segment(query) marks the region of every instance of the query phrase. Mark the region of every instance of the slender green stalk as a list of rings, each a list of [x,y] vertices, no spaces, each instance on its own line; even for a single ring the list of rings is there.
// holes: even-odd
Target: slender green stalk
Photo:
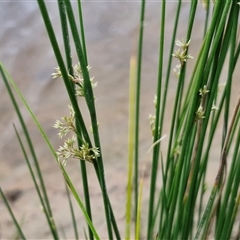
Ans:
[[[7,199],[2,190],[0,186],[0,194],[4,203],[8,210],[10,214],[15,226],[16,226],[18,233],[21,238],[21,239],[26,240],[26,239],[22,231],[21,227],[18,223],[15,217],[9,204],[8,203]]]
[[[140,238],[141,230],[140,232],[141,226],[141,210],[142,202],[143,190],[143,186],[144,180],[143,177],[140,181],[139,188],[139,194],[137,208],[136,224],[135,227],[135,238],[136,240],[140,240]]]
[[[166,1],[164,0],[162,1],[161,22],[160,43],[159,56],[158,75],[157,94],[156,92],[157,97],[156,110],[156,118],[155,125],[154,142],[155,142],[160,138],[158,128],[159,130],[160,112],[161,88],[162,84],[162,75],[163,61],[164,45],[165,23],[165,13]],[[148,216],[147,239],[151,239],[152,238],[153,230],[153,214],[154,210],[155,190],[157,176],[158,162],[160,146],[156,145],[153,149],[152,167],[151,171],[150,190],[149,195]]]
[[[100,239],[95,229],[92,224],[91,220],[88,215],[88,214],[83,205],[72,183],[61,162],[59,162],[63,175],[66,181],[76,200],[83,213],[88,224],[91,229],[93,234],[96,239]],[[57,157],[53,148],[46,135],[36,118],[29,106],[14,82],[10,80],[13,86],[23,102],[24,102],[25,107],[27,108],[29,112],[37,126],[43,137],[50,149],[53,155],[54,155],[57,161]],[[59,238],[54,238],[57,239]]]
[[[53,227],[54,223],[52,212],[45,185],[40,167],[35,152],[32,141],[29,134],[27,127],[20,111],[17,103],[14,96],[9,84],[8,82],[9,80],[18,94],[29,111],[32,117],[35,117],[30,108],[27,104],[16,85],[2,64],[1,62],[0,65],[0,71],[9,95],[13,104],[21,125],[29,147],[37,172],[37,174],[40,184],[41,190],[43,194],[43,197],[38,186],[37,181],[30,165],[30,164],[27,157],[26,160],[27,163],[38,194],[40,200],[46,215],[49,226],[53,235],[54,239],[58,239],[58,235],[57,231],[55,227]],[[48,140],[45,136],[45,141],[48,142]],[[53,148],[52,147],[52,151],[54,152],[54,156],[55,154]],[[27,155],[24,154],[26,158]],[[40,126],[39,124],[38,122],[38,126]],[[21,145],[21,140],[20,143]],[[51,221],[49,220],[52,219]]]
[[[52,26],[45,4],[43,0],[38,0],[39,7],[42,14],[52,46],[60,69],[63,77],[64,82],[70,98],[72,104],[75,111],[77,121],[81,127],[81,131],[87,143],[88,141],[90,148],[92,145],[89,137],[81,114],[71,85],[68,78],[68,74],[65,67],[56,39]],[[84,78],[86,82],[84,83],[85,87],[85,94],[87,102],[94,105],[94,98],[92,93],[92,89],[87,68],[85,59],[81,51],[81,47],[74,18],[73,19],[73,14],[70,3],[69,1],[65,1],[65,4],[72,32],[73,32],[74,40],[82,70]],[[108,207],[109,203],[108,197],[106,195],[106,189],[103,178],[104,174],[103,168],[101,156],[98,161],[98,165],[95,164],[95,167],[98,166],[102,167],[99,171],[97,169],[97,175],[101,176],[100,183],[104,192],[103,196],[104,198],[104,202],[106,214],[108,229],[110,236],[112,236],[110,222],[111,217],[115,217],[114,216],[111,210],[110,216],[108,212],[110,208]],[[95,107],[90,106],[89,109],[94,109],[91,113],[91,120],[95,119],[92,124],[94,135],[95,141],[95,145],[100,148],[100,142],[95,140],[98,139],[98,134],[96,116],[95,112]],[[114,227],[116,235],[119,235],[117,231],[116,224]]]
[[[229,64],[227,81],[226,86],[226,94],[225,105],[223,130],[222,139],[222,144],[223,146],[224,142],[226,135],[228,127],[228,123],[230,107],[231,89],[233,76],[234,64],[234,56],[236,44],[237,37],[238,19],[238,12],[237,8],[233,8],[232,6],[232,9],[230,13],[232,19],[234,20],[231,28],[230,37],[231,35],[230,42],[230,51]],[[220,199],[217,211],[216,224],[218,225],[219,218],[220,212]],[[228,24],[227,28],[229,26]]]
[[[43,211],[46,217],[46,219],[50,228],[50,230],[54,239],[59,239],[56,231],[56,227],[53,219],[52,216],[50,216],[46,207],[46,205],[44,201],[44,199],[41,193],[32,167],[30,161],[28,157],[22,141],[17,130],[15,126],[14,125],[14,129],[19,143],[21,148],[26,162],[32,178],[34,183],[34,185],[41,203],[41,205],[43,209]]]
[[[99,140],[98,126],[96,113],[95,106],[95,101],[90,80],[89,74],[87,69],[85,57],[84,57],[76,25],[74,18],[73,12],[71,6],[70,1],[66,0],[65,1],[69,21],[74,41],[77,53],[81,67],[83,75],[84,83],[84,92],[86,101],[89,111],[92,124],[93,133],[94,137],[95,145],[101,152],[100,139]],[[106,219],[109,239],[112,240],[113,238],[111,224],[111,215],[109,209],[109,203],[108,199],[106,186],[104,176],[104,169],[103,164],[102,157],[101,154],[97,161],[98,171],[98,173],[100,177],[100,183],[103,195],[103,199],[104,203]]]
[[[178,218],[180,219],[182,212],[182,203],[181,196],[183,196],[184,186],[183,181],[181,185],[183,187],[178,187],[179,183],[182,179],[186,179],[182,177],[183,171],[180,169],[187,168],[187,163],[185,159],[185,167],[182,161],[180,161],[177,171],[180,174],[173,178],[169,174],[167,179],[170,179],[169,185],[172,189],[174,195],[171,199],[171,206],[168,213],[166,222],[167,224],[167,228],[165,237],[170,238],[173,227],[172,227],[174,215],[177,211],[174,209],[178,199],[178,207],[179,211]],[[169,140],[167,158],[168,159],[167,164],[166,171],[168,175],[169,164],[172,162],[171,157],[172,142],[174,138],[174,130],[176,127],[176,133],[179,126],[176,120],[179,119],[179,116],[182,96],[182,91],[184,84],[186,65],[185,63],[181,68],[175,100],[174,108],[172,117],[172,121]],[[189,18],[189,22],[188,31],[186,39],[187,43],[190,39],[191,33],[194,20],[197,3],[196,1],[192,1],[191,10]],[[178,235],[177,230],[180,228],[176,227],[175,235]],[[188,138],[193,137],[189,132]],[[180,224],[179,219],[176,222]],[[173,173],[173,169],[169,172]],[[172,185],[175,187],[171,187]],[[173,181],[170,180],[174,179]]]
[[[82,7],[81,0],[78,0],[78,9],[79,17],[80,25],[81,39],[83,51],[85,57],[86,63],[86,65],[88,65],[87,54],[86,44],[85,37],[84,25],[83,18]]]
[[[238,155],[239,147],[237,143],[240,139],[240,128],[238,131],[238,135],[236,139],[236,142],[233,157],[234,161],[231,165],[231,168],[229,172],[229,177],[226,186],[221,207],[221,215],[220,213],[217,229],[217,233],[216,237],[221,237],[218,239],[229,239],[229,236],[226,235],[231,231],[233,226],[232,222],[235,218],[235,211],[234,209],[238,208],[237,199],[238,190],[240,179],[239,180],[240,162],[236,160],[239,159],[237,155]],[[228,221],[225,221],[232,218],[231,223]]]
[[[161,113],[160,126],[159,132],[160,130],[160,135],[162,134],[162,130],[164,121],[165,109],[166,109],[167,93],[169,89],[169,83],[170,75],[172,64],[172,55],[176,39],[176,34],[178,26],[180,11],[182,2],[183,1],[179,0],[178,3],[174,27],[172,37],[170,50],[167,67],[167,71],[164,89],[163,98],[161,109]],[[172,140],[172,134],[170,134],[169,146],[168,151],[168,157],[170,154],[170,147]],[[168,165],[167,166],[166,168],[166,172],[168,172]],[[168,164],[171,161],[168,161],[167,165]],[[178,91],[177,92],[178,94]],[[173,129],[172,130],[173,132]]]
[[[173,112],[172,118],[172,122],[169,139],[168,147],[167,160],[168,158],[166,169],[166,174],[168,174],[168,175],[167,179],[171,182],[168,182],[168,186],[172,186],[172,179],[173,179],[168,173],[169,165],[170,164],[172,164],[171,155],[170,157],[174,136],[174,131],[176,132],[175,134],[177,138],[177,133],[181,123],[181,121],[177,122],[176,120],[181,118],[179,117],[181,102],[182,96],[182,92],[184,84],[186,65],[185,63],[182,67],[181,65],[181,70],[179,78],[178,85],[176,92],[175,102]],[[193,23],[194,18],[196,9],[196,0],[192,2],[191,12],[189,18],[189,22],[188,33],[186,39],[187,43],[190,39]],[[172,221],[170,220],[169,220],[171,225]],[[170,225],[169,227],[169,231],[171,229]],[[173,170],[169,171],[173,173]]]
[[[69,80],[68,72],[67,71],[59,48],[53,28],[51,23],[47,9],[43,0],[38,0],[39,8],[41,12],[49,38],[59,67],[61,71],[62,76],[71,102],[74,109],[76,115],[76,119],[78,123],[81,127],[82,134],[84,138],[89,144],[90,148],[92,146],[83,118],[78,106],[78,105],[72,85],[72,84]]]
[[[198,226],[198,229],[194,239],[198,239],[202,230],[205,220],[208,224],[210,217],[210,212],[212,209],[213,204],[218,190],[221,188],[219,196],[220,198],[222,189],[221,180],[223,175],[226,167],[227,155],[227,148],[229,144],[230,136],[231,136],[234,124],[237,118],[237,114],[239,110],[240,106],[240,97],[239,97],[237,102],[231,122],[224,144],[221,155],[221,161],[220,165],[215,181],[208,203],[201,220]],[[203,236],[206,235],[206,224],[204,229]]]
[[[209,15],[210,11],[211,7],[210,9],[210,4],[211,4],[209,0],[207,3],[206,10],[206,14],[204,28],[203,37],[205,37],[207,30],[209,22]]]
[[[167,214],[167,207],[168,201],[167,203],[166,188],[166,177],[165,172],[164,165],[162,157],[161,158],[161,162],[162,178],[163,184],[161,192],[159,195],[158,201],[156,209],[156,212],[154,218],[154,223],[159,215],[159,229],[162,229],[166,214]],[[159,237],[161,238],[161,233],[159,233]],[[165,209],[164,207],[165,205]],[[160,214],[158,213],[160,212]],[[160,208],[160,211],[159,210]]]
[[[145,0],[141,0],[141,12],[139,30],[138,48],[137,67],[137,74],[136,89],[135,110],[136,111],[135,116],[135,134],[134,132],[135,137],[134,164],[134,200],[135,212],[134,216],[136,220],[137,213],[138,199],[138,178],[139,180],[138,174],[139,166],[138,162],[139,156],[139,143],[138,145],[139,139],[139,127],[140,107],[140,97],[141,79],[142,59],[143,40],[144,28],[145,8]]]
[[[205,134],[208,124],[208,122],[214,97],[215,97],[213,93],[212,95],[209,96],[209,97],[205,114],[205,116],[201,132],[201,135],[199,141],[199,148],[196,157],[196,167],[194,170],[192,182],[189,193],[189,200],[196,199],[196,194],[195,197],[191,194],[194,194],[195,184],[196,179],[197,181],[198,167],[200,163],[201,156],[203,144],[204,142]],[[214,82],[213,83],[211,89],[212,92],[217,92],[218,83],[219,75],[220,77],[220,72],[222,68],[227,51],[227,48],[223,48],[221,53],[220,53],[217,70],[213,79],[210,80]],[[187,230],[187,225],[191,222],[190,218],[187,219],[189,219],[188,221],[184,221],[185,225],[185,233]],[[226,33],[226,37],[225,37],[224,41],[229,41],[228,33]],[[191,205],[191,204],[190,200],[187,206],[187,212]],[[219,29],[218,29],[218,30],[222,31]],[[227,43],[226,46],[228,45]]]
[[[220,237],[227,233],[227,227],[229,230],[230,222],[227,220],[231,219],[231,218],[233,211],[234,206],[233,206],[237,197],[237,191],[239,184],[239,180],[235,179],[238,179],[239,166],[237,162],[238,157],[237,156],[239,152],[239,146],[237,143],[239,142],[240,134],[240,130],[238,130],[237,138],[236,138],[235,142],[236,142],[233,155],[229,173],[228,174],[227,185],[226,183],[225,192],[222,201],[221,205],[220,206],[220,201],[218,199],[218,207],[219,212],[216,230],[216,237]],[[237,131],[236,130],[237,123],[239,122],[240,113],[239,108],[240,96],[238,99],[238,114],[237,112],[235,117],[235,121],[232,123],[230,136],[228,136],[228,141],[226,137],[226,139],[229,143],[228,146],[231,146],[233,137]],[[226,147],[226,155],[229,151],[229,147]],[[237,187],[235,184],[235,180],[237,181]]]
[[[230,104],[231,92],[232,83],[234,68],[234,53],[235,55],[238,28],[238,10],[237,8],[232,6],[232,11],[230,12],[231,18],[233,21],[232,27],[228,25],[227,27],[231,27],[230,36],[231,36],[230,41],[230,51],[229,64],[227,81],[226,88],[226,96],[224,117],[224,129],[223,133],[226,134],[227,129],[228,125],[229,113]],[[225,136],[223,136],[223,139],[225,139]]]
[[[87,211],[86,211],[82,202],[74,186],[65,170],[65,169],[61,162],[60,165],[60,166],[64,177],[68,186],[76,200],[83,213],[85,218],[87,222],[89,227],[90,227],[93,234],[95,238],[95,239],[100,240],[100,238],[95,229],[91,220],[88,215]]]
[[[135,109],[136,89],[135,90],[136,82],[136,59],[135,55],[132,55],[130,62],[130,67],[129,88],[129,121],[128,142],[128,175],[126,201],[126,223],[125,238],[126,240],[130,239],[131,233],[131,223],[132,201],[132,194],[133,188],[132,184],[133,170],[133,163],[135,150],[134,147],[136,144],[134,137],[134,134],[136,130],[136,127],[134,119],[136,119],[135,113]]]
[[[71,199],[68,188],[67,189],[67,185],[64,186],[66,186],[66,190],[69,204],[71,214],[73,226],[74,229],[75,239],[79,239],[78,235],[77,224],[74,211]]]
[[[191,40],[191,35],[193,30],[193,26],[195,18],[196,11],[198,2],[197,0],[193,0],[191,6],[188,23],[188,26],[186,38],[186,43]],[[182,105],[183,97],[183,92],[185,81],[185,77],[187,65],[188,64],[186,60],[185,65],[181,67],[181,76],[178,78],[182,77],[182,84],[180,89],[179,87],[179,93],[178,91],[179,99],[179,104],[178,102],[179,107],[176,115],[178,120],[181,117],[179,116],[180,110],[180,106]],[[185,54],[188,54],[188,49],[187,47]],[[176,122],[176,128],[178,128],[178,122]]]
[[[85,161],[81,161],[80,159],[81,173],[81,175],[83,187],[84,193],[84,198],[86,206],[86,209],[89,217],[92,221],[92,215],[90,198],[88,181],[86,165]],[[89,237],[90,240],[93,240],[93,234],[90,228],[91,227],[88,227]],[[76,124],[77,132],[81,132],[81,127],[80,129],[79,123],[78,125],[76,121]],[[78,139],[78,144],[80,147],[80,142]]]
[[[65,171],[65,169],[62,169],[65,178],[69,186],[73,188],[72,189],[74,196],[76,199],[80,207],[83,212],[86,219],[96,239],[99,239],[98,234],[97,236],[96,232],[91,223],[91,221],[87,213],[82,204],[82,203],[77,194],[74,187],[73,186],[70,179]],[[18,94],[24,103],[26,107],[31,115],[33,119],[37,125],[40,131],[48,145],[51,151],[56,158],[55,150],[54,152],[54,150],[46,135],[41,127],[33,113],[28,105],[17,87],[14,82],[11,82]],[[58,239],[57,234],[55,238],[56,239]],[[53,219],[52,220],[53,222]]]
[[[67,64],[69,70],[69,74],[73,76],[72,60],[71,53],[69,37],[66,12],[64,1],[62,0],[60,1],[59,2],[59,7],[60,17],[62,25],[62,30],[66,56]],[[88,186],[88,180],[87,175],[86,164],[84,161],[80,161],[81,169],[81,173],[83,186],[85,203],[86,205],[86,209],[88,213],[89,218],[92,219],[91,206],[89,193]],[[76,119],[76,126],[78,134],[79,135],[81,135],[81,128]],[[89,236],[90,240],[93,240],[93,235],[91,230],[89,227]],[[78,138],[78,142],[79,146],[81,146],[81,142]],[[74,86],[72,82],[72,86],[74,89]]]
[[[200,217],[201,212],[202,214],[203,200],[203,195],[205,191],[205,177],[206,173],[209,154],[212,144],[213,139],[216,132],[217,124],[219,120],[223,105],[225,97],[226,92],[224,87],[224,89],[220,102],[218,106],[218,110],[212,121],[211,128],[209,133],[207,146],[201,165],[202,170],[201,173],[203,174],[199,174],[199,179],[202,179],[202,190],[200,194],[200,198],[199,203],[200,201],[199,208],[198,223],[199,225]],[[200,180],[199,183],[200,185]]]
[[[61,21],[62,33],[64,44],[66,60],[67,64],[67,68],[69,72],[70,75],[73,75],[72,61],[71,52],[71,48],[69,39],[69,35],[67,21],[66,11],[65,7],[64,2],[63,0],[59,0],[58,2],[59,8],[60,19]],[[72,85],[73,87],[73,82]]]

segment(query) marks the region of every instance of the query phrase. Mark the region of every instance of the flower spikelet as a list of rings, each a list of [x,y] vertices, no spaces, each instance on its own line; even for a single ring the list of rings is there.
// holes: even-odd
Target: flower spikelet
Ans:
[[[72,106],[70,104],[68,107],[70,112],[70,116],[66,116],[62,117],[63,122],[62,122],[58,120],[56,122],[53,126],[54,128],[59,129],[59,133],[58,134],[59,138],[61,138],[67,134],[70,131],[76,132],[76,129],[74,123],[75,117],[75,113]]]
[[[208,90],[206,85],[204,85],[202,89],[199,90],[199,94],[202,98],[203,97],[210,91]]]
[[[155,134],[155,126],[156,116],[155,115],[151,115],[150,113],[149,118],[149,120],[152,134],[153,138]]]
[[[172,54],[172,56],[178,59],[181,65],[182,66],[187,60],[188,59],[194,59],[192,58],[194,57],[189,54],[187,54],[187,50],[189,46],[191,40],[190,40],[187,42],[183,41],[185,40],[179,41],[181,40],[176,40],[175,43],[179,48],[179,49],[175,51],[176,52]]]
[[[79,147],[80,148],[76,147],[76,138],[75,136],[71,136],[73,137],[64,141],[64,145],[59,147],[57,154],[58,158],[58,159],[62,159],[62,164],[65,165],[66,165],[67,161],[69,158],[73,158],[81,160],[84,160],[92,163],[94,159],[96,159],[100,156],[99,149],[95,147],[90,148],[88,143],[84,143]]]
[[[201,104],[195,114],[195,121],[198,121],[205,118],[204,113],[205,115],[205,110],[204,110],[202,105]]]
[[[188,48],[191,41],[190,39],[188,42],[183,41],[185,40],[183,38],[182,41],[181,41],[177,39],[175,42],[175,44],[181,48],[183,50],[181,51],[186,51]]]
[[[181,64],[177,64],[174,68],[173,71],[176,77],[178,78],[180,75],[181,68]]]
[[[56,67],[55,69],[55,73],[50,74],[52,75],[52,79],[59,78],[57,77],[62,77],[62,75],[61,71],[59,67]]]
[[[75,95],[78,96],[84,96],[84,82],[82,70],[79,62],[78,64],[74,65],[73,68],[73,75],[69,74],[68,75],[69,80],[73,82],[75,85]],[[51,74],[53,79],[58,77],[62,77],[62,75],[61,71],[59,67],[56,67],[55,69],[55,73],[53,73]],[[90,83],[91,81],[92,88],[94,88],[97,86],[97,82],[93,83],[94,77],[90,78]],[[87,70],[89,71],[90,70],[90,66],[87,66]]]

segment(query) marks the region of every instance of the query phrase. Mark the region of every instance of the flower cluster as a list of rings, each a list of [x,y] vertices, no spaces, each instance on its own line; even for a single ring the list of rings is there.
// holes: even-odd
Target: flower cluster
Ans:
[[[152,133],[152,137],[153,136],[155,135],[155,124],[156,116],[155,115],[151,115],[150,113],[149,118],[149,120]]]
[[[199,94],[202,98],[210,91],[208,90],[206,85],[204,85],[202,89],[199,90]]]
[[[180,74],[181,68],[181,64],[177,64],[174,68],[173,71],[176,77],[178,78]]]
[[[155,134],[155,128],[156,116],[155,115],[151,115],[150,113],[149,118],[149,120],[152,134],[153,138]],[[156,110],[157,102],[157,97],[155,94],[153,102],[155,108]]]
[[[202,105],[200,104],[199,108],[198,109],[195,114],[195,121],[197,121],[205,118],[204,113],[205,115],[205,111]]]
[[[63,146],[59,147],[57,152],[56,153],[58,157],[58,160],[62,159],[62,165],[66,165],[68,159],[70,158],[74,158],[87,161],[92,163],[94,159],[97,159],[100,155],[99,149],[96,147],[89,147],[88,143],[83,142],[81,146],[77,147],[77,139],[75,135],[73,135],[72,138],[67,138],[69,139],[65,140]],[[61,139],[62,138],[67,135],[67,133],[72,131],[73,132],[77,135],[77,133],[74,122],[75,122],[75,113],[72,106],[69,106],[70,116],[66,116],[62,117],[63,122],[57,120],[53,127],[60,130],[59,131],[58,135]]]
[[[206,100],[206,96],[209,92],[209,90],[208,90],[206,85],[204,85],[203,88],[202,87],[199,91],[199,94],[201,98],[200,104],[197,111],[195,113],[195,121],[197,121],[205,118],[205,108],[204,106],[206,105],[205,100]],[[211,108],[212,111],[217,110],[218,110],[218,107],[217,106],[213,104]]]
[[[55,73],[50,74],[52,75],[52,79],[54,79],[60,77],[62,78],[62,74],[60,68],[58,67],[55,68]]]
[[[187,54],[187,50],[189,46],[191,40],[187,41],[189,42],[184,42],[184,40],[182,40],[182,42],[178,40],[175,41],[176,45],[180,48],[174,52],[176,53],[171,54],[173,55],[172,56],[178,59],[181,65],[182,66],[187,60],[188,59],[193,59],[193,57],[189,54]]]
[[[202,88],[199,90],[199,94],[201,98],[201,101],[197,111],[195,113],[195,120],[196,122],[200,120],[205,118],[204,113],[205,115],[205,111],[203,105],[204,107],[205,96],[208,94],[209,90],[208,90],[206,85],[204,85],[203,88]]]
[[[75,113],[72,106],[70,104],[68,107],[70,112],[70,116],[66,116],[62,117],[63,122],[62,122],[58,120],[56,122],[53,126],[54,128],[59,129],[59,133],[58,134],[59,138],[61,138],[67,134],[70,131],[76,132],[76,129],[74,124],[75,114]]]
[[[181,64],[177,64],[174,68],[173,71],[176,77],[179,77],[181,69],[181,68],[187,60],[188,59],[193,59],[193,57],[189,54],[187,54],[187,50],[189,46],[191,40],[190,40],[187,42],[186,43],[183,39],[182,42],[176,39],[175,43],[179,48],[179,49],[175,51],[176,52],[172,54],[172,56],[178,59],[180,63]]]
[[[71,136],[73,137],[64,141],[64,145],[59,147],[58,152],[57,151],[58,158],[62,158],[63,159],[62,164],[65,165],[66,165],[68,159],[70,158],[74,158],[87,161],[92,163],[94,159],[96,159],[100,156],[99,149],[95,147],[91,148],[90,148],[88,143],[84,143],[79,147],[80,148],[76,147],[76,138],[75,136]]]
[[[182,148],[180,143],[178,141],[178,145],[173,149],[173,154],[175,157],[180,155],[181,153]]]
[[[69,80],[71,80],[75,85],[76,86],[75,91],[76,96],[84,96],[84,83],[82,71],[80,64],[79,62],[78,64],[74,65],[73,68],[73,76],[69,74],[68,73]],[[62,77],[62,75],[61,71],[59,67],[56,67],[55,70],[56,72],[51,74],[53,79],[55,78]],[[97,82],[93,83],[94,78],[90,78],[91,83],[92,87],[93,88],[95,88],[97,86]],[[90,70],[90,66],[87,67],[88,71]]]

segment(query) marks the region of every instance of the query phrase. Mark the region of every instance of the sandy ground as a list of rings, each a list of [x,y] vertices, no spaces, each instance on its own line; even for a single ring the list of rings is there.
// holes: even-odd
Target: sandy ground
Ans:
[[[140,2],[84,2],[83,6],[89,63],[91,67],[91,76],[95,76],[98,86],[95,90],[96,102],[106,178],[109,194],[121,233],[124,233],[124,218],[126,183],[128,112],[128,81],[129,61],[132,50],[137,43],[136,32],[138,25]],[[56,64],[36,2],[0,2],[0,21],[3,27],[0,32],[0,60],[6,67],[27,100],[56,150],[63,142],[57,138],[57,131],[52,127],[56,119],[60,119],[64,115],[68,115],[68,96],[60,79],[52,80],[51,75]],[[22,226],[27,239],[51,239],[48,227],[40,208],[40,204],[14,132],[12,124],[15,123],[21,133],[17,118],[3,83],[0,81],[0,140],[0,185],[9,198],[12,208],[18,219],[22,222]],[[142,166],[145,155],[151,143],[151,133],[147,116],[155,110],[152,103],[156,87],[158,52],[160,3],[154,2],[148,2],[146,12],[142,80],[140,142],[140,166]],[[21,107],[23,113],[31,135],[44,177],[57,226],[62,229],[61,236],[70,239],[74,237],[66,194],[60,170],[25,108]],[[89,183],[89,188],[91,196],[94,222],[102,239],[107,239],[106,225],[104,221],[104,213],[100,191],[92,164],[87,164]],[[0,239],[11,239],[15,232],[12,222],[2,200],[0,200]],[[199,5],[190,51],[191,55],[196,56],[200,46],[202,35],[204,10]],[[77,161],[73,160],[68,162],[67,170],[82,197],[82,183]],[[177,80],[172,76],[170,86],[171,90],[169,95],[164,133],[168,134],[168,125],[172,112],[172,105],[176,89]],[[167,8],[167,21],[165,50],[168,50],[176,2],[170,2]],[[209,182],[213,181],[218,164],[220,140],[218,140],[212,154],[212,160],[210,164]],[[58,18],[57,4],[49,1],[48,5],[58,38],[61,46],[61,33]],[[177,36],[180,40],[185,37],[189,3],[184,3],[183,8],[181,22],[182,27]],[[86,226],[80,210],[76,208],[76,215],[79,227],[80,239],[84,239],[83,230]],[[146,179],[143,201],[143,206],[147,206],[148,188],[148,177]],[[89,118],[82,98],[79,102],[85,118],[88,123]],[[189,63],[189,70],[194,66],[194,60]],[[235,77],[239,79],[239,69]],[[146,218],[146,208],[143,215]],[[163,143],[163,152],[166,147]]]

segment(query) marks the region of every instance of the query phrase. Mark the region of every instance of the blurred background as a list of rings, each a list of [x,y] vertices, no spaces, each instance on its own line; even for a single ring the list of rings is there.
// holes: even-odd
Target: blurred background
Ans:
[[[140,15],[140,1],[82,1],[89,64],[91,67],[90,74],[98,84],[95,90],[96,104],[107,185],[117,220],[120,224],[120,232],[124,231],[124,223],[127,153],[129,61],[131,54],[136,50]],[[33,1],[0,1],[0,60],[5,66],[23,94],[56,150],[63,141],[58,139],[57,130],[52,127],[56,120],[68,114],[68,97],[61,79],[51,79],[51,75],[57,65],[37,3]],[[28,239],[39,238],[46,239],[50,234],[34,187],[13,129],[13,122],[21,133],[17,117],[2,80],[0,86],[0,185],[7,195],[15,213]],[[159,28],[161,5],[159,1],[148,1],[146,7],[142,74],[141,97],[140,154],[140,169],[143,164],[150,163],[151,156],[145,157],[152,140],[148,118],[149,114],[154,114],[153,100],[157,83],[157,71],[159,48]],[[63,180],[58,166],[51,155],[45,143],[19,98],[17,98],[23,114],[27,123],[43,173],[55,216],[57,225],[61,227],[68,239],[73,238],[73,233]],[[100,235],[104,238],[106,231],[101,194],[92,165],[87,163],[93,210],[94,222]],[[193,37],[191,41],[189,53],[196,57],[202,42],[205,11],[199,4],[195,21]],[[12,222],[2,200],[0,200],[0,239],[10,239],[15,232]],[[174,21],[177,2],[172,1],[167,3],[166,25],[165,62],[167,65],[172,28]],[[58,6],[55,1],[46,1],[50,16],[61,47],[62,47],[62,38],[59,20]],[[177,83],[176,77],[172,73],[170,84],[170,92],[166,116],[164,134],[168,134],[173,102]],[[185,38],[190,2],[183,2],[177,38],[181,40]],[[82,189],[80,172],[77,168],[79,164],[76,160],[70,160],[67,165],[67,169],[80,194]],[[217,150],[212,153],[210,181],[214,178],[217,169],[221,143],[221,137],[215,142]],[[147,169],[143,202],[144,214],[147,206],[149,165]],[[83,234],[84,221],[81,213],[78,208],[75,213],[79,223],[79,231]],[[86,121],[90,123],[84,100],[80,98],[79,103]],[[195,60],[189,60],[188,79],[193,68]],[[72,48],[74,63],[77,63],[75,49]],[[73,8],[77,11],[77,3],[73,2]],[[239,69],[236,73],[236,79],[239,79]],[[177,65],[177,61],[173,60],[173,66]],[[240,88],[236,87],[236,94]],[[166,147],[163,143],[163,152]],[[223,77],[222,82],[227,80]]]

